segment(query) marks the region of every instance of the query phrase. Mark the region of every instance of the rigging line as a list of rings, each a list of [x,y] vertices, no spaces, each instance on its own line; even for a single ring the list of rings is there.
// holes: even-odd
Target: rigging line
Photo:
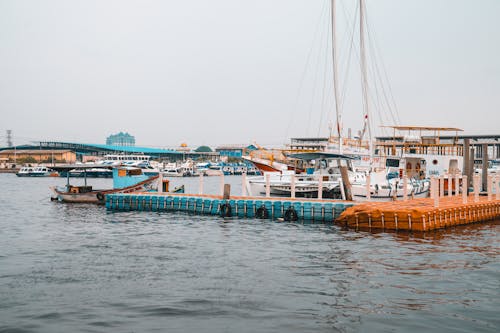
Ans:
[[[337,50],[336,41],[337,43],[336,31],[337,19],[335,18],[336,12],[336,0],[331,0],[331,53],[332,59],[333,89],[334,91],[336,119],[337,132],[339,139],[341,138],[340,119],[340,113],[341,113],[338,89],[338,84],[337,55]]]
[[[378,44],[375,31],[372,32],[372,29],[369,29],[370,23],[367,19],[367,29],[370,40],[373,42],[375,51],[374,52],[376,59],[380,58],[380,61],[385,80],[387,83],[387,87],[389,94],[390,99],[386,96],[388,106],[391,108],[391,113],[394,112],[393,118],[397,121],[396,124],[401,122],[400,121],[398,109],[392,90],[390,83],[385,65],[382,56],[381,58],[381,53],[380,48]],[[374,34],[373,38],[372,39],[371,34]],[[379,74],[381,79],[382,75]],[[392,101],[392,106],[391,104]]]
[[[388,109],[387,119],[392,118],[392,122],[396,124],[396,119],[387,95],[384,82],[382,78],[377,60],[377,55],[374,48],[374,42],[373,38],[369,39],[369,44],[370,50],[372,54],[372,74],[375,79],[374,81],[379,105],[380,108],[382,108],[384,104],[381,99],[379,95],[381,90],[382,95],[386,105]],[[371,37],[369,28],[366,33]],[[384,119],[381,114],[379,119],[383,120]]]
[[[352,55],[355,48],[354,39],[355,31],[357,26],[358,10],[358,3],[356,3],[355,13],[352,22],[351,36],[346,42],[350,44],[349,46],[349,50],[346,62],[346,70],[343,85],[342,97],[341,99],[342,105],[342,109],[347,98],[347,86],[351,64]],[[347,18],[348,16],[345,7],[343,5],[344,12]],[[347,28],[346,30],[349,31],[349,22],[346,22]]]
[[[320,49],[317,56],[316,69],[313,80],[313,94],[312,94],[309,108],[309,112],[308,116],[307,125],[306,130],[307,128],[307,135],[310,135],[311,120],[314,108],[314,104],[316,99],[317,91],[318,79],[320,63],[320,58],[323,52]],[[321,31],[320,41],[321,40],[325,37],[323,37],[324,33],[324,30]]]
[[[328,52],[325,52],[324,66],[323,75],[323,85],[321,102],[320,111],[320,120],[318,126],[317,136],[319,137],[320,135],[322,125],[323,121],[323,117],[326,109],[327,117],[325,118],[328,118],[328,110],[326,106],[326,102],[327,78],[328,56]],[[327,32],[326,37],[325,50],[328,50],[330,43],[329,45],[329,40],[330,36]]]
[[[295,99],[291,117],[289,119],[288,124],[286,128],[285,134],[285,138],[288,137],[289,132],[298,107],[298,103],[304,83],[306,74],[309,64],[311,56],[318,34],[320,27],[321,19],[324,14],[324,10],[326,6],[326,1],[322,8],[319,16],[317,22],[312,43],[307,54],[306,63],[300,77],[299,86],[295,95]]]

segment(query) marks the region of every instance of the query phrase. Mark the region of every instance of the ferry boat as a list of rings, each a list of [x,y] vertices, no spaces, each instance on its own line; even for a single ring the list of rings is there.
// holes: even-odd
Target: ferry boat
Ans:
[[[112,169],[113,179],[113,188],[109,189],[95,189],[87,184],[86,177],[84,186],[76,186],[70,185],[68,176],[68,183],[62,187],[52,187],[54,195],[50,200],[70,203],[82,203],[105,204],[105,195],[115,193],[125,193],[151,191],[155,191],[157,187],[157,180],[160,175],[152,176],[148,176],[144,174],[142,169],[131,167],[121,167]],[[78,166],[75,168],[85,168],[85,166]]]
[[[40,167],[23,167],[15,174],[19,177],[56,177],[60,175],[55,171],[47,167],[43,166],[38,166]]]

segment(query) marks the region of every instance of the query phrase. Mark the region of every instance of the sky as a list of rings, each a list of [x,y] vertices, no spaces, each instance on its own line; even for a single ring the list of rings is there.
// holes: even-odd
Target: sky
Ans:
[[[51,1],[0,0],[0,146],[6,146],[5,130],[12,130],[14,144],[51,140],[90,143],[104,143],[108,135],[122,131],[135,135],[137,146],[174,147],[185,141],[189,146],[257,143],[263,145],[278,146],[289,142],[290,137],[328,136],[335,118],[333,97],[329,0],[175,0],[119,0]],[[365,0],[369,36],[367,50],[369,100],[385,100],[387,105],[379,102],[370,112],[373,135],[384,134],[380,126],[394,124],[460,127],[468,134],[500,134],[500,0]],[[359,41],[356,29],[357,2],[353,0],[338,0],[336,18],[339,89],[342,93],[342,127],[345,134],[350,127],[355,134],[363,125],[359,64]],[[376,88],[378,81],[383,89]]]

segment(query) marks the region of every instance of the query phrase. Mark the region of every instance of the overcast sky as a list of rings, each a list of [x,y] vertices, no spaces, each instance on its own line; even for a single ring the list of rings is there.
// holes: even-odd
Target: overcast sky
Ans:
[[[0,0],[0,146],[5,145],[5,130],[12,129],[15,145],[37,140],[55,140],[103,144],[108,135],[124,130],[135,136],[137,145],[171,147],[186,141],[190,146],[257,142],[264,145],[287,143],[290,137],[328,135],[329,122],[332,118],[331,67],[329,44],[329,0],[234,0],[48,1]],[[382,95],[393,97],[401,125],[457,126],[469,133],[500,134],[500,0],[366,0],[370,39],[368,63],[376,65],[387,86],[383,92],[371,88],[372,99]],[[355,18],[356,0],[342,0],[338,6],[338,24],[339,76],[345,96],[343,100],[343,126],[357,131],[363,126],[360,100],[359,55],[349,62],[350,36]],[[371,116],[377,134],[379,124],[389,125],[390,110],[381,106]],[[358,40],[353,38],[353,54],[359,50]],[[375,53],[379,60],[370,60]]]

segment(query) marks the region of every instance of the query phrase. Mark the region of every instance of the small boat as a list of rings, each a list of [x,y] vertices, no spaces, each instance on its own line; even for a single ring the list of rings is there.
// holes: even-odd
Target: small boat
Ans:
[[[19,177],[56,177],[60,175],[55,171],[49,168],[42,166],[38,167],[22,167],[16,175]]]
[[[159,176],[148,176],[144,174],[142,169],[130,167],[113,168],[113,189],[95,189],[91,186],[87,186],[86,177],[84,186],[74,186],[69,184],[69,175],[67,185],[63,187],[51,187],[55,195],[52,199],[54,201],[77,203],[84,203],[105,204],[105,195],[115,193],[126,193],[150,191],[155,191],[157,186]]]

